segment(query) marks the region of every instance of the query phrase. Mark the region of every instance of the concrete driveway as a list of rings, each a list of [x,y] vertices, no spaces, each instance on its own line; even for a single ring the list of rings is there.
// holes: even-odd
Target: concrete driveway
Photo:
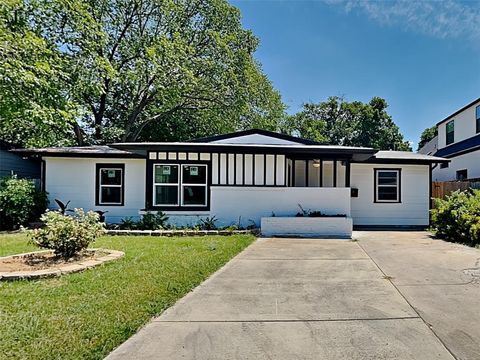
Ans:
[[[201,285],[160,316],[154,319],[135,335],[110,354],[108,359],[423,359],[480,359],[480,288],[477,281],[480,277],[480,251],[431,239],[426,232],[359,232],[354,235],[358,240],[259,239]]]

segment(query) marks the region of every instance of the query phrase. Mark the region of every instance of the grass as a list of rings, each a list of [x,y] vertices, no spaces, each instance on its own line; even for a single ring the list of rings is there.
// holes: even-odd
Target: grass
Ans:
[[[133,334],[152,317],[158,315],[195,287],[253,241],[254,237],[250,235],[234,235],[226,237],[219,236],[170,238],[130,236],[104,236],[96,242],[94,246],[125,251],[125,257],[97,268],[56,278],[33,281],[0,282],[0,359],[101,359]],[[0,234],[0,257],[36,249],[28,244],[25,234]]]

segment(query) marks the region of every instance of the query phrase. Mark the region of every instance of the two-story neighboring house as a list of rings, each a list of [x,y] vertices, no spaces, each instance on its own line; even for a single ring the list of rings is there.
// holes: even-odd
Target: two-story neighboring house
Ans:
[[[441,121],[437,124],[438,132],[438,136],[418,151],[421,153],[428,154],[449,159],[452,162],[439,165],[433,169],[432,176],[432,180],[437,181],[463,180],[480,178],[480,97]],[[436,152],[431,152],[435,147],[436,142]]]

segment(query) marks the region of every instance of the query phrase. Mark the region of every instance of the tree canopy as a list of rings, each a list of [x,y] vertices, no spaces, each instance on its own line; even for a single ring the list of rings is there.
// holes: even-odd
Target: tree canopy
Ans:
[[[388,105],[384,99],[377,97],[372,98],[367,104],[357,101],[349,102],[342,98],[334,96],[329,98],[324,102],[304,104],[301,111],[287,118],[283,126],[283,132],[311,139],[327,144],[349,146],[356,146],[371,147],[384,150],[401,150],[412,151],[409,143],[405,141],[398,127],[386,110]]]
[[[0,88],[4,102],[0,103],[1,136],[7,138],[17,131],[25,134],[17,139],[27,146],[40,143],[29,138],[42,138],[42,143],[58,144],[60,138],[75,138],[78,144],[120,141],[182,139],[254,127],[277,130],[285,109],[280,97],[253,57],[259,41],[251,32],[242,28],[239,10],[223,0],[8,0],[2,11],[9,14],[0,25],[0,38],[5,45],[1,50],[3,55],[15,54],[9,62],[0,64]],[[49,129],[45,135],[41,128]]]
[[[419,143],[418,144],[418,150],[431,140],[436,136],[438,135],[438,129],[436,125],[433,126],[428,128],[427,128],[422,132]]]

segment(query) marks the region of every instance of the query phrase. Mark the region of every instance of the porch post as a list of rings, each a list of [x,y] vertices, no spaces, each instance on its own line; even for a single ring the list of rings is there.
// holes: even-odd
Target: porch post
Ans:
[[[350,176],[351,170],[351,165],[349,160],[346,160],[345,165],[346,163],[345,180],[345,187],[350,187],[350,180],[351,174]]]
[[[319,175],[320,179],[319,183],[320,187],[323,187],[323,158],[320,158],[320,173]]]
[[[334,159],[333,164],[333,187],[337,187],[337,159]]]

